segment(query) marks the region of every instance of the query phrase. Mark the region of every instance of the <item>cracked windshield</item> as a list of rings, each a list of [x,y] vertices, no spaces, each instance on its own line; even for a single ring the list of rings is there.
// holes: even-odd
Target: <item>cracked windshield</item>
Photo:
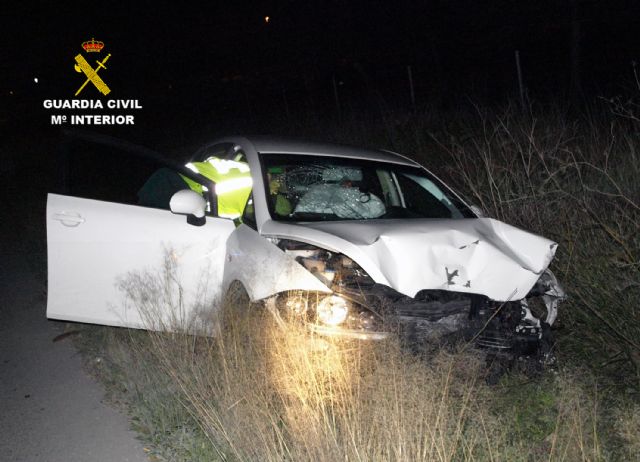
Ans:
[[[277,220],[292,221],[318,221],[408,218],[470,218],[474,215],[456,196],[421,169],[379,162],[328,157],[324,158],[272,154],[263,156],[266,169],[269,207],[272,217]]]

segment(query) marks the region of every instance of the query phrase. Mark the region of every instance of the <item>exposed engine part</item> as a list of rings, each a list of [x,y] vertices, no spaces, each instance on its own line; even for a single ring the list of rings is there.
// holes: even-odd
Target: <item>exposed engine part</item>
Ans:
[[[329,287],[335,290],[340,287],[347,286],[355,286],[373,284],[374,282],[364,270],[355,262],[350,258],[342,254],[319,248],[312,245],[290,240],[282,239],[277,242],[278,247],[282,249],[286,254],[290,255],[300,264],[322,282]]]
[[[343,288],[342,295],[380,315],[386,328],[399,331],[404,341],[413,349],[419,350],[456,342],[472,342],[475,347],[508,359],[529,358],[548,362],[552,343],[549,323],[535,317],[528,308],[526,301],[502,302],[494,302],[481,295],[438,290],[422,290],[414,298],[408,297],[384,285],[374,284],[366,287],[352,288]]]

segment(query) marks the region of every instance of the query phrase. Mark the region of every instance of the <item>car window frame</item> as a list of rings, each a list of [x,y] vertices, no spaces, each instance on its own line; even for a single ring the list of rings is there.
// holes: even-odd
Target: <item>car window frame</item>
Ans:
[[[416,173],[418,172],[427,178],[445,193],[455,207],[459,209],[463,218],[477,218],[477,216],[473,211],[455,191],[421,165],[409,165],[398,163],[381,161],[370,159],[337,156],[333,155],[322,155],[322,159],[329,159],[343,162],[347,165],[351,163],[355,164],[364,163],[375,165],[379,165],[394,174],[398,171],[404,171]],[[303,220],[287,219],[276,214],[268,198],[270,194],[267,173],[266,162],[268,156],[276,156],[284,158],[291,157],[299,159],[307,158],[311,159],[317,157],[301,153],[258,152],[258,155],[266,200],[267,213],[272,220],[287,223],[308,222],[314,220]],[[317,220],[318,222],[329,221],[344,221],[348,222],[352,221],[357,222],[366,220],[348,219],[342,219],[338,220]],[[402,192],[396,179],[394,178],[399,195],[402,197]],[[404,218],[407,219],[416,219],[414,218]],[[429,219],[425,217],[421,219]]]
[[[69,166],[68,153],[74,143],[80,142],[84,142],[101,146],[111,147],[134,155],[143,159],[148,159],[189,178],[195,182],[200,184],[206,187],[206,200],[210,203],[205,215],[217,218],[229,219],[218,215],[218,211],[217,196],[215,192],[215,182],[197,172],[195,172],[179,162],[172,159],[162,153],[140,145],[114,137],[83,130],[73,129],[66,129],[62,131],[61,155],[63,160],[63,181],[62,188],[65,194],[68,192],[68,184],[66,184]],[[185,190],[190,188],[185,183]]]

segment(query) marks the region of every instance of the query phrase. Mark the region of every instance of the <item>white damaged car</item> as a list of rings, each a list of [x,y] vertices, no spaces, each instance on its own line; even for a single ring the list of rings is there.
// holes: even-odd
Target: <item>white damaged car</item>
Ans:
[[[48,268],[48,318],[147,329],[167,328],[132,305],[126,281],[133,279],[162,291],[155,282],[165,280],[168,265],[176,292],[157,303],[156,316],[202,332],[230,287],[241,285],[252,301],[264,301],[273,312],[290,311],[304,318],[310,329],[319,334],[381,340],[394,331],[414,346],[455,338],[472,339],[478,347],[515,357],[549,355],[551,326],[556,318],[558,304],[566,295],[549,268],[557,243],[496,220],[483,217],[437,177],[414,161],[393,152],[266,138],[226,138],[206,145],[189,160],[202,162],[213,157],[245,162],[250,168],[252,190],[240,219],[216,217],[216,184],[176,163],[142,149],[101,136],[78,134],[81,141],[108,148],[100,156],[99,173],[77,174],[79,189],[65,188],[65,194],[49,194],[47,208]],[[132,194],[102,198],[95,190],[112,192],[127,188],[139,189],[158,166],[145,169],[133,164],[134,152],[203,185],[204,197],[192,190],[174,184],[165,207],[142,207]],[[104,165],[116,150],[126,152],[111,172]],[[66,158],[66,168],[83,164]],[[106,187],[95,186],[98,179],[106,180]],[[96,164],[86,160],[85,165],[95,169]]]

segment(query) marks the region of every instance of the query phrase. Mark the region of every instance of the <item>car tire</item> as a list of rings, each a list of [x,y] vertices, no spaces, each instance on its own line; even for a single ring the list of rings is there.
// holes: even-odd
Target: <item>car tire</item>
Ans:
[[[255,307],[255,304],[251,303],[250,298],[243,284],[239,281],[233,281],[230,285],[223,299],[220,314],[220,328],[224,330],[228,330],[239,325],[244,322]]]
[[[239,281],[234,281],[229,287],[223,300],[220,315],[219,328],[227,332],[233,331],[238,332],[248,329],[255,329],[260,322],[265,323],[266,318],[273,320],[278,329],[286,331],[286,324],[277,307],[277,296],[273,296],[259,301],[251,302],[248,294],[243,284]]]

